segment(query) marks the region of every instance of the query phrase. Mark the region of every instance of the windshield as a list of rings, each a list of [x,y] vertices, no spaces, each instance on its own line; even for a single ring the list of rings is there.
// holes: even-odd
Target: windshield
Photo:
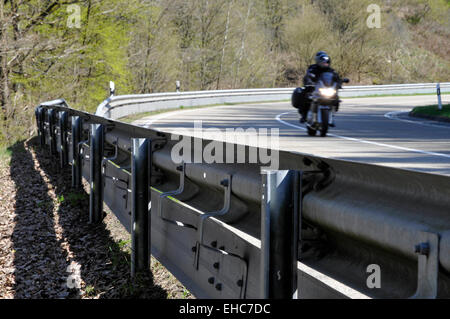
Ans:
[[[335,83],[334,78],[334,74],[331,72],[325,72],[321,74],[320,79],[322,82],[324,86],[329,87],[334,86]]]

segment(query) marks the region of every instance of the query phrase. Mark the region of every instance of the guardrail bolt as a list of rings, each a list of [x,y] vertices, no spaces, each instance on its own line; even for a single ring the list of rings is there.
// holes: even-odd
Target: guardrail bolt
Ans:
[[[309,159],[305,157],[303,160],[303,164],[307,166],[310,166],[313,162]]]
[[[220,263],[219,262],[215,262],[213,265],[213,266],[215,269],[219,269],[220,265]]]
[[[415,246],[415,253],[422,255],[424,255],[428,256],[430,251],[430,247],[429,243],[421,243]]]
[[[210,277],[209,279],[208,277],[208,283],[210,284],[214,284],[215,280],[215,278],[214,277]]]
[[[229,182],[228,179],[225,179],[221,181],[220,184],[225,187],[228,187],[229,186]]]
[[[221,291],[222,289],[222,285],[223,284],[219,283],[217,284],[216,284],[215,288],[217,289],[215,290]]]
[[[177,166],[176,169],[178,171],[182,171],[183,170],[183,166],[181,165],[179,166]]]
[[[241,279],[237,281],[237,285],[238,287],[242,287],[243,285],[243,280]]]
[[[194,246],[191,248],[192,252],[196,252],[197,250],[196,246]]]
[[[211,246],[214,248],[218,247],[217,246],[217,241],[213,241],[212,243],[211,241]]]

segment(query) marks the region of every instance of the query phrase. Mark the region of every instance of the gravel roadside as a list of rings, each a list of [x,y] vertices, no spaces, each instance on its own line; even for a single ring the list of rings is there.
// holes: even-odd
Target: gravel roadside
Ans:
[[[70,169],[60,171],[57,160],[49,156],[47,151],[37,146],[37,138],[10,147],[12,154],[10,159],[0,158],[0,298],[26,298],[39,299],[72,298],[81,299],[118,298],[147,298],[151,299],[172,298],[181,299],[193,297],[178,280],[152,257],[151,275],[138,275],[135,279],[130,279],[130,236],[112,213],[108,213],[100,225],[88,225],[89,196],[85,190],[77,191],[71,189],[71,178]]]

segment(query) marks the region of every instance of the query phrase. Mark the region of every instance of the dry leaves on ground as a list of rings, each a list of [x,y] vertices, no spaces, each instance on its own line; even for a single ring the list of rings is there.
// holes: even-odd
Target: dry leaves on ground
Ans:
[[[190,294],[158,261],[152,258],[152,274],[138,276],[134,279],[130,279],[130,236],[112,213],[108,213],[102,223],[98,225],[88,224],[89,198],[85,190],[76,191],[71,188],[71,177],[69,169],[62,171],[58,168],[58,161],[37,145],[36,138],[23,143],[19,143],[11,147],[12,155],[10,161],[3,159],[0,164],[0,250],[0,298],[193,298]]]

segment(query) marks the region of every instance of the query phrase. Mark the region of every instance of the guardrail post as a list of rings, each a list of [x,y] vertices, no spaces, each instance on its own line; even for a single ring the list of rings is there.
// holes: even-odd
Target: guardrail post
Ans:
[[[101,221],[103,216],[103,183],[101,167],[103,158],[104,148],[104,126],[101,124],[91,124],[90,162],[90,199],[89,222],[92,223],[97,223]]]
[[[56,117],[56,113],[54,109],[49,109],[48,112],[49,131],[50,143],[50,153],[53,157],[57,153],[56,142],[55,121]]]
[[[262,298],[281,299],[289,299],[297,297],[297,267],[299,220],[300,188],[301,172],[291,170],[287,171],[262,171],[262,177],[263,189],[262,195],[261,244],[261,278]]]
[[[132,246],[131,269],[131,275],[133,276],[138,272],[142,272],[149,271],[150,261],[151,237],[150,237],[151,215],[149,212],[151,171],[151,140],[143,138],[132,138],[132,192]]]
[[[67,132],[68,112],[64,111],[60,113],[59,121],[60,137],[61,144],[60,157],[60,165],[62,169],[68,164],[68,151],[67,136]]]
[[[81,117],[77,116],[72,116],[72,156],[73,154],[72,163],[72,187],[77,189],[81,187],[82,179],[82,171],[81,158],[78,145],[81,140],[82,122]]]
[[[40,107],[36,107],[35,110],[35,114],[36,124],[38,131],[38,137],[39,135],[39,111]]]
[[[45,144],[45,140],[44,121],[44,109],[41,107],[37,107],[36,109],[36,113],[37,127],[38,135],[40,138],[40,145],[42,148]]]

